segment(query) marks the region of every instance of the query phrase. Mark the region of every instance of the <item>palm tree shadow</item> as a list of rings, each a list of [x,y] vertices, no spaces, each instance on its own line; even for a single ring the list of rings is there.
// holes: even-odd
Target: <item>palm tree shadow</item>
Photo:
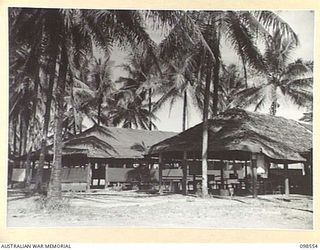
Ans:
[[[11,198],[8,197],[8,199],[7,197],[8,201],[13,201],[27,199],[33,196],[30,195],[25,195],[21,197]]]
[[[249,204],[248,203],[244,201],[233,197],[233,198],[228,197],[228,198],[222,196],[214,195],[211,197],[218,199],[227,200],[234,201],[245,204]]]

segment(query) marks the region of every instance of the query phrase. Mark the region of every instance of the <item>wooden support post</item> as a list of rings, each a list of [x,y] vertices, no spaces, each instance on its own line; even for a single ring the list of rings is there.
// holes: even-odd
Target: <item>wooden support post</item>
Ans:
[[[174,185],[173,180],[170,180],[169,185],[169,190],[170,192],[174,192]]]
[[[238,176],[238,173],[236,167],[236,163],[234,159],[233,161],[233,174],[236,176]],[[237,177],[237,179],[238,179],[238,178]]]
[[[271,164],[269,160],[266,162],[267,168],[267,178],[269,178],[270,174],[270,166]],[[266,157],[265,156],[265,158],[266,158]]]
[[[311,193],[312,195],[312,177],[311,172],[309,168],[309,161],[306,162],[302,164],[304,164],[305,179],[304,177],[305,181],[305,190],[304,190],[306,194],[310,195]]]
[[[196,179],[196,175],[193,175],[193,190],[195,194],[197,191],[197,186]]]
[[[290,191],[289,180],[288,165],[288,164],[286,161],[284,164],[284,171],[285,179],[284,183],[285,189],[285,194],[286,198],[289,198]]]
[[[162,186],[163,182],[162,177],[163,161],[163,154],[161,153],[159,153],[159,193],[162,193]]]
[[[88,192],[90,189],[91,181],[92,177],[91,179],[92,176],[91,163],[90,161],[87,166],[87,188],[86,188]]]
[[[31,177],[31,181],[33,176],[34,176],[35,170],[35,160],[32,160],[31,168],[30,179]]]
[[[307,170],[308,174],[306,179],[307,179],[308,184],[307,187],[308,187],[307,190],[307,194],[309,195],[313,195],[313,155],[312,157],[313,153],[311,150],[309,157],[308,156],[306,167],[307,165]],[[310,169],[309,167],[310,165]]]
[[[109,169],[109,165],[107,162],[105,165],[105,189],[107,189],[109,185],[109,171],[108,173]]]
[[[193,174],[193,192],[196,193],[197,191],[196,176],[197,175]],[[194,150],[193,152],[193,163],[194,169],[198,168],[197,167],[196,160],[196,154]],[[190,172],[190,167],[189,170]],[[195,171],[197,170],[195,170],[193,170]]]
[[[220,177],[221,182],[221,186],[220,189],[225,189],[224,184],[224,163],[222,159],[220,162],[220,173],[221,179]]]
[[[188,190],[187,189],[187,151],[184,151],[183,153],[183,157],[182,164],[183,170],[182,187],[182,191],[183,195],[187,195]]]
[[[245,161],[245,166],[244,164],[245,172],[245,177],[246,179],[248,174],[247,167],[247,161]]]
[[[252,188],[253,198],[256,198],[258,193],[257,186],[257,154],[252,153],[251,158],[251,162],[252,178]]]
[[[308,162],[304,162],[303,164],[304,166],[304,170],[305,176],[308,176],[310,174]]]

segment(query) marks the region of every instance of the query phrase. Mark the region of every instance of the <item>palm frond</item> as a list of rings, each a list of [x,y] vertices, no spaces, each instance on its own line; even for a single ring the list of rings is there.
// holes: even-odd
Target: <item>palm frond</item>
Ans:
[[[228,11],[228,14],[226,18],[227,26],[227,37],[233,46],[240,56],[244,57],[247,62],[256,69],[261,71],[265,71],[265,67],[264,63],[263,58],[258,48],[255,44],[253,34],[251,34],[249,30],[242,24],[237,14],[233,11]]]
[[[255,87],[251,87],[243,90],[239,92],[234,95],[234,100],[231,101],[229,107],[236,107],[243,108],[247,107],[252,104],[254,104],[258,102],[258,100],[262,100],[261,99],[264,94],[263,92],[264,88],[264,85],[260,85],[262,86]]]
[[[279,30],[284,34],[284,36],[291,40],[297,45],[299,44],[298,36],[296,34],[289,24],[287,23],[275,13],[272,11],[254,11],[254,13],[253,13],[257,18],[260,23],[272,34],[272,31]]]
[[[313,96],[312,92],[310,91],[305,90],[301,89],[289,89],[286,91],[287,97],[288,95],[293,102],[293,103],[299,106],[300,107],[308,107],[312,104]]]

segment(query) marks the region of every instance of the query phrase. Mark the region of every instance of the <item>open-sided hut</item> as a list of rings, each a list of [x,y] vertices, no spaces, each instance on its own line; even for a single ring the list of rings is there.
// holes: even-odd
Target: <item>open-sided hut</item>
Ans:
[[[252,176],[251,183],[254,196],[257,196],[257,168],[262,167],[268,175],[270,163],[279,164],[283,164],[286,194],[289,192],[288,171],[288,165],[294,163],[303,163],[305,167],[305,173],[310,176],[306,179],[309,184],[304,184],[312,186],[311,182],[312,164],[311,154],[312,144],[312,129],[296,121],[274,116],[247,111],[239,109],[231,109],[223,113],[208,121],[209,133],[208,138],[208,159],[221,161],[221,168],[223,168],[223,161],[244,162],[244,165],[249,164]],[[161,170],[164,162],[179,158],[182,159],[184,171],[184,186],[187,187],[187,177],[188,173],[187,169],[194,162],[201,160],[202,150],[202,139],[203,123],[201,123],[173,137],[166,139],[152,146],[149,151],[150,156],[159,156],[160,172],[160,182],[161,180]],[[220,184],[226,183],[222,173],[219,178]],[[198,164],[198,169],[202,166]],[[245,170],[247,173],[247,166]]]
[[[150,146],[158,142],[178,134],[173,132],[153,131],[123,128],[109,127],[95,125],[85,131],[70,138],[64,142],[62,156],[63,166],[61,179],[62,185],[62,190],[76,190],[80,191],[87,190],[91,188],[103,188],[111,184],[126,183],[130,177],[129,172],[133,170],[133,165],[146,164],[152,163],[153,159],[144,157]],[[48,146],[47,163],[47,168],[44,172],[44,182],[48,181],[50,169],[50,163],[53,157],[53,145]],[[31,158],[34,166],[39,157],[39,151],[35,151]]]

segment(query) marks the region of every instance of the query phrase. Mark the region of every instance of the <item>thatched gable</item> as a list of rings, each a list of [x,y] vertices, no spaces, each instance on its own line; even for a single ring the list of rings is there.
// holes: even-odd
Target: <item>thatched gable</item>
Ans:
[[[308,129],[296,121],[274,116],[247,111],[239,109],[232,109],[220,114],[215,118],[208,121],[209,125],[209,153],[217,155],[222,152],[245,152],[262,153],[273,159],[282,161],[287,160],[293,162],[300,162],[306,160],[300,155],[312,148],[312,132]],[[180,152],[184,151],[195,152],[201,151],[202,145],[202,134],[203,122],[171,138],[167,139],[152,146],[149,152],[151,155],[163,152]]]

